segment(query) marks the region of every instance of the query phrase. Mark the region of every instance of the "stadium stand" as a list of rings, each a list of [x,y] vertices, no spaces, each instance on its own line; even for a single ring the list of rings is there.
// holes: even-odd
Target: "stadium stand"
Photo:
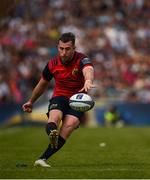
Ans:
[[[99,1],[83,0],[70,0],[65,3],[65,0],[37,0],[28,1],[20,0],[11,11],[11,18],[6,16],[0,21],[0,103],[10,102],[21,103],[25,101],[41,75],[41,71],[50,57],[55,56],[57,50],[55,46],[60,33],[68,31],[73,31],[77,37],[77,44],[78,50],[87,53],[94,63],[95,69],[96,81],[99,86],[98,91],[92,92],[96,99],[103,97],[115,97],[120,100],[127,101],[131,101],[150,102],[150,15],[150,1],[144,0],[103,0]],[[51,82],[50,89],[54,86]],[[49,96],[49,91],[45,96]]]

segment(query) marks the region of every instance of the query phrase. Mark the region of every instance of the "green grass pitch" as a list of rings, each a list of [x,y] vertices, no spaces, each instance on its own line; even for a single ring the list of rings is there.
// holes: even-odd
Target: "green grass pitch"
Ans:
[[[137,179],[150,178],[150,128],[143,127],[139,128],[129,127],[117,129],[118,128],[80,128],[75,131],[69,139],[63,148],[49,159],[49,163],[51,164],[51,168],[34,167],[33,163],[47,146],[48,139],[44,130],[44,126],[39,127],[28,127],[20,128],[20,127],[5,129],[1,129],[0,134],[0,179],[16,179],[14,178],[22,179],[33,179],[31,178],[40,179],[62,179],[112,179]]]

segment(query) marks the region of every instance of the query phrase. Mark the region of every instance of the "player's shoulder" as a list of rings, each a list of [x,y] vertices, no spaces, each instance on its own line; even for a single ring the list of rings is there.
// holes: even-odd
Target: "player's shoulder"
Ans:
[[[84,53],[76,51],[75,54],[76,52],[76,58],[78,59],[82,59],[87,57]]]
[[[91,61],[89,57],[83,53],[79,52],[76,52],[78,57],[77,59],[79,59],[80,67],[82,67],[82,68],[88,65],[93,66]]]

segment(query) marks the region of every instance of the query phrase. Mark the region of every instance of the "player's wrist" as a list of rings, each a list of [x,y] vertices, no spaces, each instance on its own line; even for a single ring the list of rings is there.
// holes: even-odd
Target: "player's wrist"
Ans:
[[[32,106],[34,102],[30,99],[28,102],[29,102]]]
[[[84,81],[87,82],[92,83],[92,80],[91,79],[88,79]]]

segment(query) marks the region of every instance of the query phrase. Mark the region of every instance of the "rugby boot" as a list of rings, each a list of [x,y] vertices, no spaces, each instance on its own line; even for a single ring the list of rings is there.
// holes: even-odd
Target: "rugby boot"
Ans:
[[[55,149],[54,148],[56,149],[58,146],[58,131],[59,130],[55,129],[51,131],[49,135],[51,147],[51,148]]]
[[[47,161],[43,159],[39,159],[35,161],[34,166],[48,167],[52,167],[46,162]]]

